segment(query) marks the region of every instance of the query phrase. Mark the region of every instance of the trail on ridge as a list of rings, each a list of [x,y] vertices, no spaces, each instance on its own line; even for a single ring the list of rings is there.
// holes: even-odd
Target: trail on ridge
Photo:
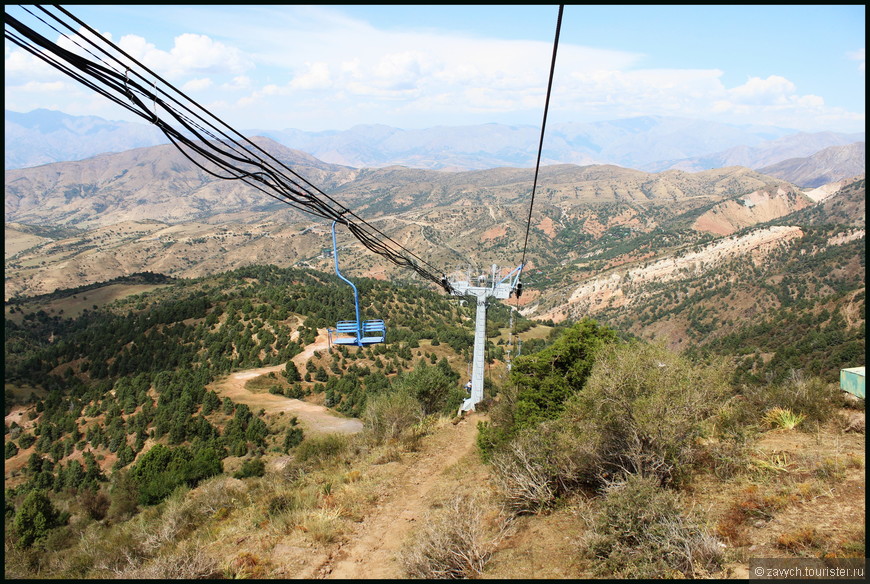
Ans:
[[[404,578],[397,555],[415,528],[419,528],[433,504],[477,481],[482,482],[487,473],[477,457],[476,444],[477,424],[481,417],[472,412],[456,424],[446,424],[424,439],[421,448],[403,470],[376,508],[359,524],[357,530],[351,534],[330,553],[326,561],[318,567],[312,577],[334,579],[363,579]]]

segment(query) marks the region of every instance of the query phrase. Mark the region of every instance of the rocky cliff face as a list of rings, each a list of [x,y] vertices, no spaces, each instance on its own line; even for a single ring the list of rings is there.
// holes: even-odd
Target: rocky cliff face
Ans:
[[[723,236],[727,236],[743,228],[775,219],[810,206],[814,203],[807,195],[796,189],[781,186],[771,189],[765,189],[754,191],[738,199],[729,200],[718,204],[698,218],[692,226],[696,230]]]

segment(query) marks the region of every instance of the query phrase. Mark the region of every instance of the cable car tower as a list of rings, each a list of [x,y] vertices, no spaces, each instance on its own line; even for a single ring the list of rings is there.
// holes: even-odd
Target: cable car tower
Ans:
[[[486,275],[481,275],[478,279],[478,286],[472,285],[470,273],[466,281],[455,281],[450,283],[454,295],[470,295],[476,297],[475,333],[474,338],[472,374],[471,379],[471,395],[464,402],[460,408],[459,413],[474,410],[476,404],[483,400],[485,357],[486,327],[486,312],[488,299],[493,298],[504,300],[508,298],[515,293],[519,296],[522,290],[522,285],[519,281],[522,265],[517,267],[501,280],[497,280],[498,268],[494,263],[492,269],[491,285],[486,286]]]

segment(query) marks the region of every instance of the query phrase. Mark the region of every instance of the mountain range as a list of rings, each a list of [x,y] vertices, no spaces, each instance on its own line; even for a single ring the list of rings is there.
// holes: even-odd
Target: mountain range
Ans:
[[[739,126],[672,117],[648,116],[591,123],[555,123],[548,125],[541,164],[609,164],[657,173],[669,169],[696,171],[728,166],[743,166],[757,170],[789,159],[808,157],[828,147],[848,145],[864,141],[864,133],[847,134],[827,132],[809,134],[781,128],[758,126]],[[358,168],[378,168],[395,165],[436,170],[478,170],[500,167],[534,167],[541,130],[533,126],[513,126],[493,124],[408,130],[381,125],[359,125],[343,131],[306,132],[298,130],[253,129],[241,131],[246,136],[264,136],[292,149],[303,151],[325,162]],[[5,110],[5,163],[7,170],[57,162],[79,160],[100,154],[166,143],[164,136],[152,125],[110,121],[91,116],[79,117],[47,110],[18,113]],[[835,181],[857,173],[827,178]],[[863,167],[863,149],[858,163]]]
[[[397,166],[361,169],[328,163],[265,138],[256,139],[262,147],[383,233],[450,277],[469,266],[484,273],[495,263],[508,270],[525,257],[523,296],[519,305],[525,316],[555,321],[587,315],[603,318],[634,334],[666,339],[669,344],[712,341],[766,314],[784,302],[779,285],[802,269],[801,286],[811,283],[822,300],[834,290],[856,290],[864,276],[858,252],[864,241],[864,183],[861,175],[809,189],[738,165],[696,172],[674,170],[652,173],[610,165],[550,165],[542,168],[530,217],[533,169],[509,168],[451,172]],[[6,239],[6,297],[49,293],[140,272],[154,272],[176,277],[195,278],[257,263],[332,271],[329,226],[236,181],[220,180],[196,167],[171,145],[159,145],[76,161],[5,171]],[[410,282],[416,274],[371,253],[344,230],[339,237],[343,274]],[[860,303],[858,297],[837,298],[849,311]],[[837,156],[819,156],[836,166]]]

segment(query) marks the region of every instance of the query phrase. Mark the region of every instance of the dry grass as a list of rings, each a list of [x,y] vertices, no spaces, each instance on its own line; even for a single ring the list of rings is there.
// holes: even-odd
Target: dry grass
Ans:
[[[268,567],[266,562],[256,555],[249,552],[241,552],[233,558],[225,568],[223,573],[225,577],[236,579],[252,579],[261,578],[267,575]]]
[[[793,531],[781,534],[777,539],[777,546],[791,552],[802,553],[812,549],[820,550],[824,548],[827,543],[827,538],[820,534],[816,528],[805,526]]]
[[[455,447],[455,438],[446,441],[439,432],[456,428],[446,422],[421,441],[425,457],[396,443],[360,447],[355,438],[339,456],[331,456],[327,447],[312,449],[311,466],[297,462],[257,478],[216,477],[130,521],[109,526],[91,521],[69,528],[70,546],[24,569],[32,560],[7,549],[6,578],[42,576],[64,578],[314,578],[320,565],[361,541],[358,535],[383,508],[382,501],[409,495],[415,484],[402,482],[413,460],[432,462],[435,453]],[[763,553],[768,557],[864,557],[864,435],[843,431],[832,422],[816,432],[766,431],[755,443],[721,443],[729,472],[722,475],[709,465],[685,488],[678,510],[703,509],[713,521],[717,536],[728,543],[724,565],[740,578],[739,569],[752,554]],[[616,577],[620,570],[594,572],[576,548],[585,531],[594,530],[602,498],[596,496],[584,511],[587,521],[566,509],[561,498],[545,512],[512,520],[510,539],[504,540],[490,513],[497,498],[487,500],[482,508],[462,511],[451,508],[450,498],[470,485],[482,485],[495,476],[491,467],[482,467],[477,456],[467,456],[452,472],[439,474],[437,499],[448,503],[403,525],[420,527],[402,554],[418,573],[460,574],[464,577],[505,578],[555,578]],[[648,546],[671,546],[688,525],[701,528],[701,522],[663,521]],[[361,545],[349,569],[362,576],[384,561],[383,550]],[[655,573],[660,577],[686,576],[670,565]],[[697,550],[718,551],[703,537]],[[638,567],[644,558],[622,550]],[[463,551],[444,559],[443,551],[459,548]],[[431,436],[437,436],[438,449],[429,449]],[[396,539],[395,551],[403,539],[386,527]],[[313,463],[323,453],[326,464]],[[414,479],[424,483],[431,472]],[[421,500],[427,509],[432,499]]]
[[[494,534],[487,528],[485,506],[481,500],[472,497],[456,496],[441,509],[427,515],[422,528],[411,543],[401,551],[400,561],[408,577],[424,579],[449,579],[472,578],[481,575],[503,534],[506,523],[502,522]]]
[[[717,570],[723,560],[723,547],[719,540],[706,529],[703,518],[694,512],[685,510],[685,503],[679,493],[660,487],[656,478],[631,475],[622,480],[609,484],[591,522],[591,528],[581,540],[582,553],[594,562],[593,568],[599,576],[623,578],[691,578],[704,577]]]
[[[177,580],[210,579],[221,576],[222,572],[219,559],[211,555],[197,542],[186,542],[176,549],[167,553],[159,555],[143,566],[132,567],[120,573],[117,577],[125,579],[142,579]]]
[[[342,509],[326,506],[311,511],[305,515],[300,525],[303,531],[312,539],[316,542],[322,544],[327,544],[335,542],[343,532]]]

